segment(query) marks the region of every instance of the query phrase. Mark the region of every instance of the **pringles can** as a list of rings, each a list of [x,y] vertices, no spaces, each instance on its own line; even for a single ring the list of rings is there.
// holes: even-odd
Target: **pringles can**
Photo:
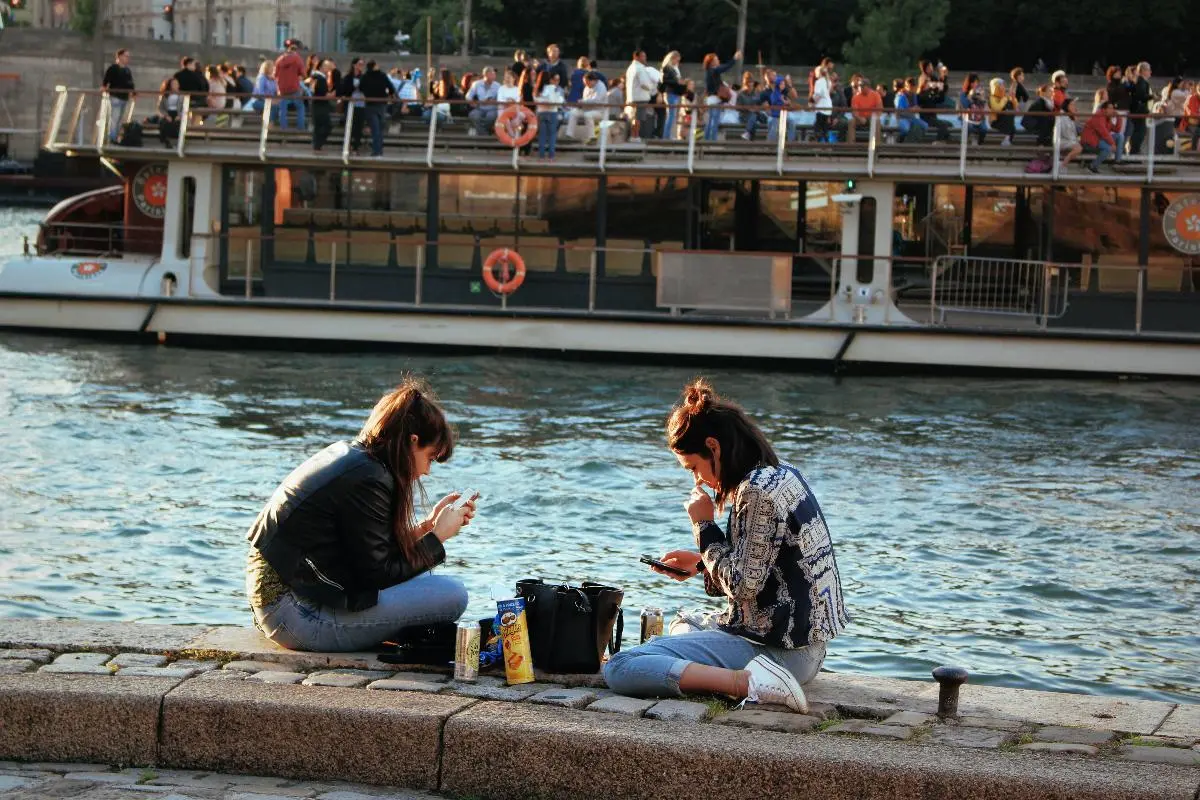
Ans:
[[[509,685],[530,683],[534,681],[534,676],[524,598],[514,598],[497,601],[497,615],[500,621],[500,630],[506,678]]]
[[[462,620],[457,625],[454,672],[454,680],[462,682],[473,682],[477,681],[480,662],[480,625],[475,621]]]
[[[663,635],[664,628],[663,613],[660,608],[648,607],[642,610],[641,614],[640,639],[640,643],[644,644],[653,637]]]

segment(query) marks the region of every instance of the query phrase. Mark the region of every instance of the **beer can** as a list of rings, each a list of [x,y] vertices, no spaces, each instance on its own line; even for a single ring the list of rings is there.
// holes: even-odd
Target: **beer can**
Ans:
[[[642,610],[641,614],[640,639],[640,643],[644,643],[654,637],[663,635],[664,628],[663,613],[660,608],[648,607]]]
[[[514,598],[497,601],[497,610],[500,621],[500,630],[506,678],[509,685],[529,683],[534,681],[533,667],[524,598]]]
[[[462,682],[473,682],[477,681],[480,662],[480,626],[476,621],[462,620],[457,625],[454,670],[454,680]]]

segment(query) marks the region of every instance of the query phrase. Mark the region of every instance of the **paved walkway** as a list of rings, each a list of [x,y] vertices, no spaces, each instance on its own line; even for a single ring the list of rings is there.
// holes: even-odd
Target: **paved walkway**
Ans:
[[[165,770],[150,768],[120,769],[101,764],[71,763],[34,763],[0,762],[0,800],[48,800],[52,798],[70,798],[74,800],[210,800],[295,800],[299,798],[315,798],[319,800],[442,800],[440,795],[352,783],[297,781],[279,778],[180,770]]]

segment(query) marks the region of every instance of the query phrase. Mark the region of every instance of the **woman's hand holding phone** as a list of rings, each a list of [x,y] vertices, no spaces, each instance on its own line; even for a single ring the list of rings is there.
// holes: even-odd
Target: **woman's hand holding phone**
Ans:
[[[697,574],[699,565],[702,560],[700,554],[694,551],[684,550],[675,550],[667,553],[658,560],[684,574],[664,570],[652,565],[651,569],[660,574],[678,581],[687,580]]]
[[[433,532],[440,541],[444,543],[459,533],[461,528],[469,524],[476,512],[475,497],[460,505],[456,502],[460,499],[462,493],[452,493],[439,500],[429,517],[433,522]]]

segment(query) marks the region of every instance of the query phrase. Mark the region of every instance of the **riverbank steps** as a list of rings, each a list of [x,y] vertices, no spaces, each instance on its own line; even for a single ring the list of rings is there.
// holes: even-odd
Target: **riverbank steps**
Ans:
[[[64,781],[91,781],[88,798],[142,796],[133,786],[168,785],[177,798],[323,797],[328,800],[387,795],[394,790],[343,788],[320,782],[340,781],[485,798],[680,798],[810,797],[817,786],[823,798],[1090,798],[1195,800],[1200,793],[1200,706],[970,685],[962,688],[959,718],[937,719],[937,683],[823,673],[805,687],[811,710],[804,716],[769,707],[736,708],[715,698],[645,700],[615,696],[597,675],[539,675],[535,684],[510,687],[497,675],[482,675],[476,684],[455,683],[445,670],[384,664],[371,653],[324,654],[283,651],[249,628],[0,619],[0,772],[0,799],[67,796]]]

